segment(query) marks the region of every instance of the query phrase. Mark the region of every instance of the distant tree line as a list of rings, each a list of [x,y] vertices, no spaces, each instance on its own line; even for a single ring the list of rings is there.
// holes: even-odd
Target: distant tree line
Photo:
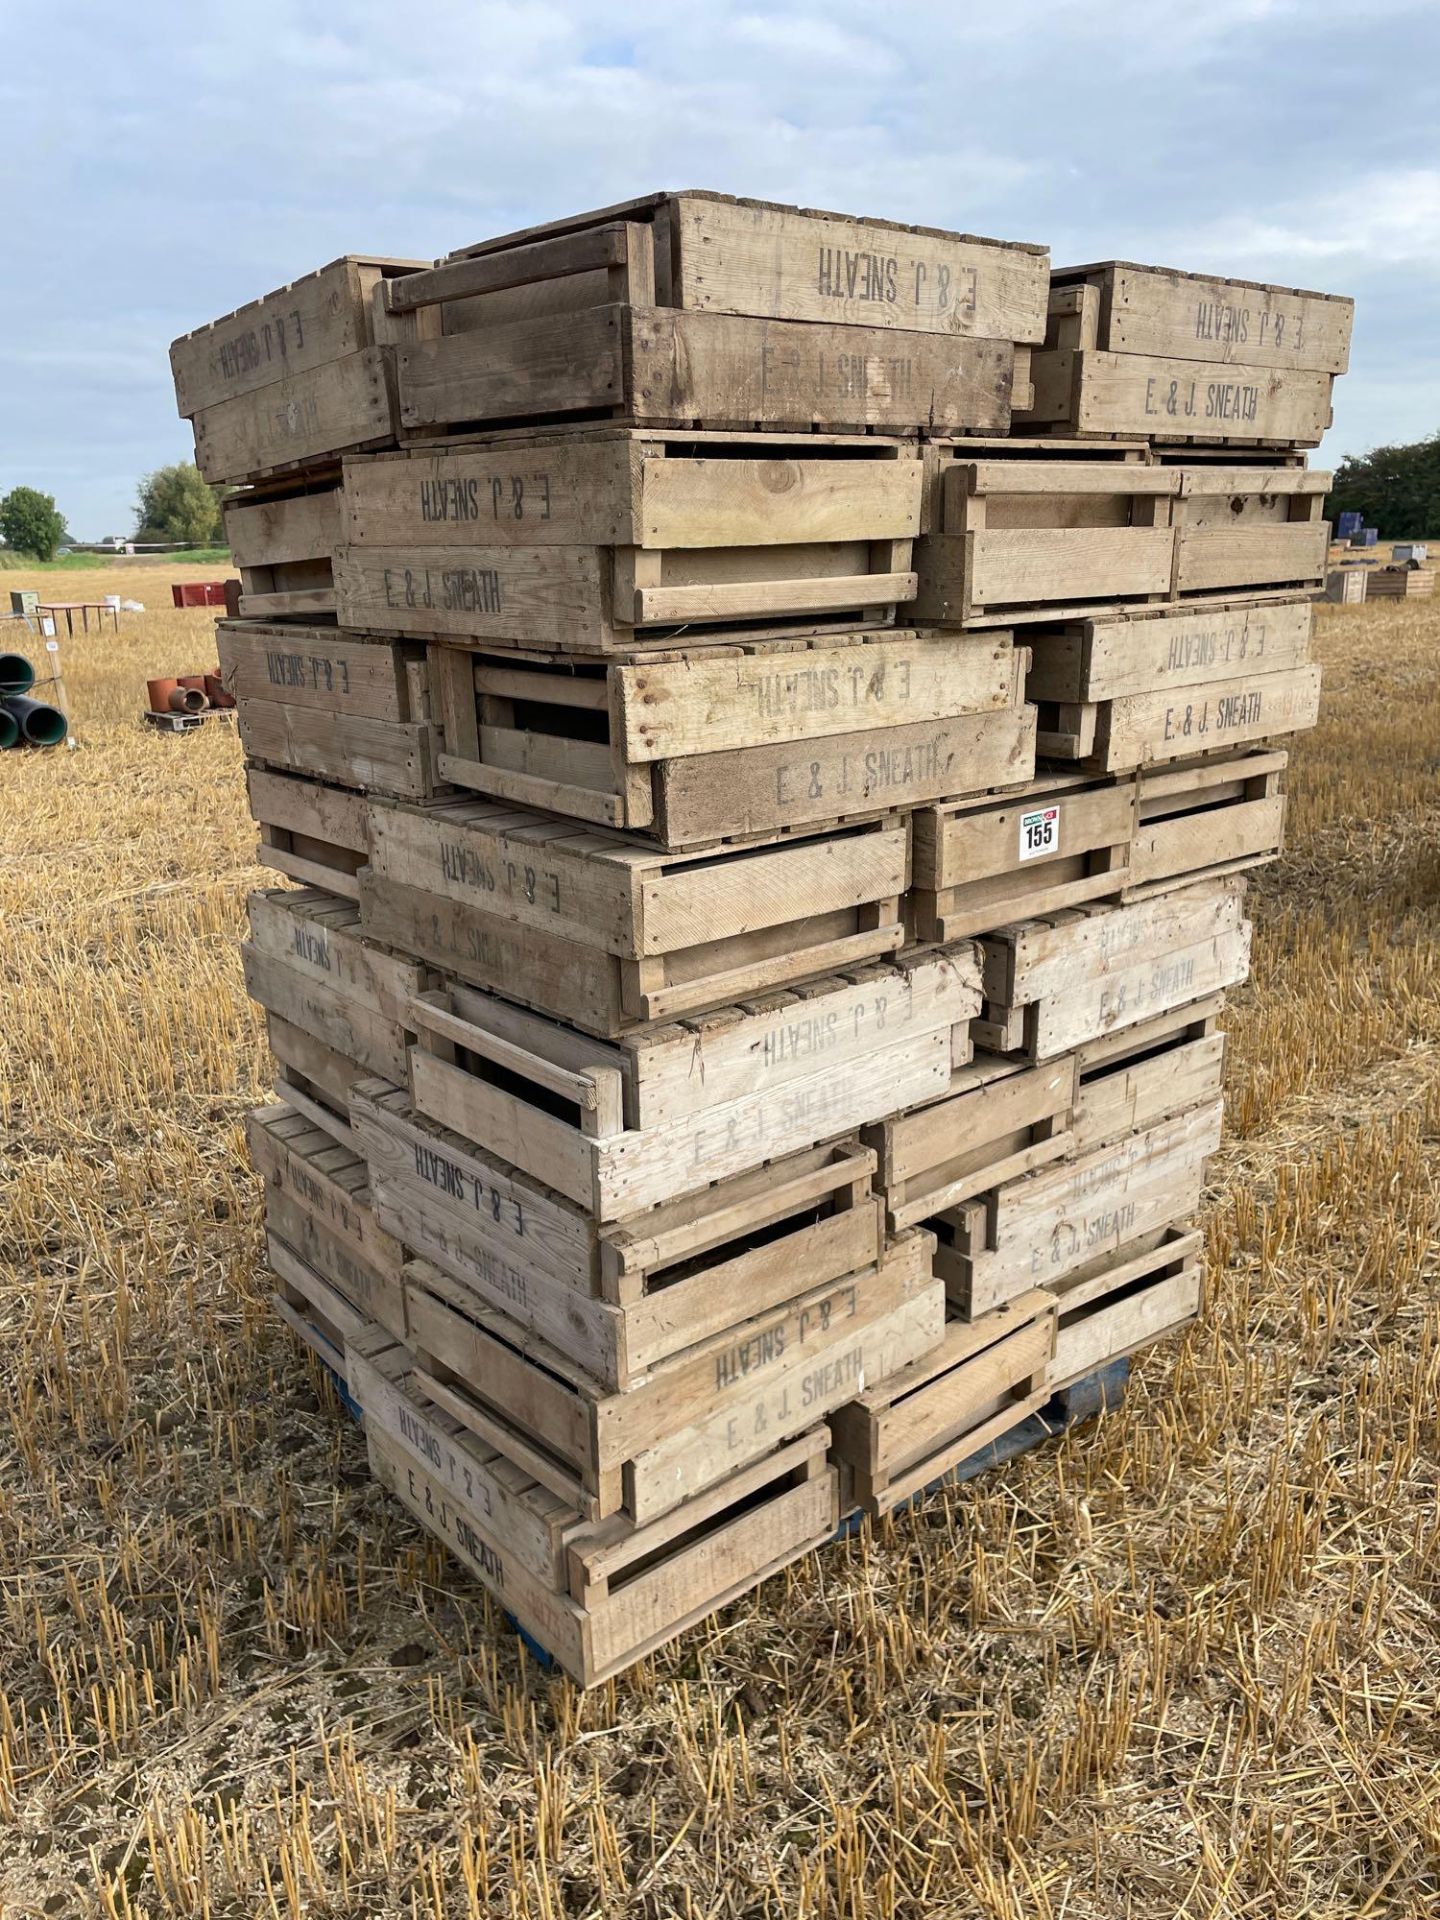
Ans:
[[[180,541],[197,549],[225,545],[220,504],[225,490],[208,485],[193,463],[180,463],[157,470],[142,479],[137,493],[135,538],[142,542]]]
[[[140,542],[179,543],[199,549],[225,546],[221,502],[228,490],[207,484],[193,463],[176,463],[144,476],[137,489],[135,539]],[[21,485],[0,498],[0,543],[15,553],[48,563],[60,548],[71,543],[65,519],[58,510],[54,497]]]
[[[1359,511],[1364,525],[1377,527],[1380,539],[1440,537],[1440,431],[1413,444],[1377,448],[1360,458],[1345,457],[1337,470],[1326,513],[1332,524],[1343,511]]]

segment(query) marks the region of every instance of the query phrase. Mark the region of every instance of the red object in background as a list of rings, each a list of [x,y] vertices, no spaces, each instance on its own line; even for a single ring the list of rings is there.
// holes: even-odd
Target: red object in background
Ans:
[[[211,606],[224,606],[226,602],[226,581],[210,581],[209,582],[172,584],[172,597],[175,608]]]
[[[236,704],[234,696],[225,689],[219,668],[214,673],[204,675],[204,687],[212,705],[218,708],[233,708]]]

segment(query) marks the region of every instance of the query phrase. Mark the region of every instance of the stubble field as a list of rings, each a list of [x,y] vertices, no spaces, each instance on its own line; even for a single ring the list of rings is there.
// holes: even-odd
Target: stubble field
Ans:
[[[1121,1413],[797,1567],[630,1674],[586,1697],[528,1664],[487,1600],[368,1480],[363,1442],[318,1370],[266,1306],[256,1181],[243,1158],[242,1115],[266,1093],[267,1049],[235,952],[247,889],[260,883],[233,730],[169,739],[139,728],[144,679],[212,664],[209,615],[158,610],[172,576],[148,567],[85,574],[85,597],[121,590],[153,610],[64,654],[81,750],[0,757],[0,1371],[0,1914],[136,1916],[771,1916],[788,1920],[1083,1920],[1432,1915],[1440,1904],[1440,1234],[1440,600],[1320,611],[1323,722],[1292,754],[1289,855],[1254,883],[1255,979],[1229,1011],[1228,1138],[1208,1197],[1208,1311],[1197,1330],[1143,1359]]]

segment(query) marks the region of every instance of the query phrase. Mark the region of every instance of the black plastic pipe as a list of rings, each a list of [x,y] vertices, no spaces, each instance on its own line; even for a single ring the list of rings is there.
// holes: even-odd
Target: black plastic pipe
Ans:
[[[66,738],[67,724],[64,715],[59,709],[22,696],[7,696],[0,699],[0,707],[10,714],[28,744],[50,746],[58,744]]]
[[[33,685],[36,677],[33,665],[25,657],[15,653],[0,652],[0,697],[26,694]]]

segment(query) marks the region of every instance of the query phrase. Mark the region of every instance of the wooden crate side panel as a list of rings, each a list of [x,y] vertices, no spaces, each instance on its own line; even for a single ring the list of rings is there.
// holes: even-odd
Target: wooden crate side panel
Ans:
[[[1036,638],[1026,692],[1032,698],[1085,701],[1101,701],[1154,692],[1172,686],[1209,684],[1248,671],[1282,671],[1309,664],[1313,609],[1307,600],[1198,611],[1178,610],[1131,621],[1093,621],[1086,631],[1082,653],[1069,677],[1050,676],[1049,637]]]
[[[1248,977],[1251,930],[1248,922],[1190,947],[1168,950],[1161,956],[1116,968],[1068,994],[1042,1000],[1036,1012],[1033,1044],[1038,1058],[1049,1058],[1076,1045],[1240,983]]]
[[[804,425],[866,426],[882,429],[928,425],[932,431],[1008,431],[1015,348],[998,341],[679,311],[636,311],[630,331],[634,389],[629,404],[647,417]]]
[[[369,1264],[398,1280],[405,1253],[398,1243],[379,1228],[369,1196],[364,1162],[282,1104],[255,1109],[247,1118],[246,1133],[252,1163],[270,1191],[281,1193]]]
[[[272,567],[312,560],[327,560],[342,540],[342,491],[337,485],[311,493],[256,499],[243,494],[231,497],[223,502],[224,527],[233,563],[240,568]]]
[[[1243,675],[1215,686],[1130,696],[1112,702],[1102,712],[1097,756],[1107,768],[1117,771],[1300,731],[1314,726],[1318,720],[1321,668],[1308,665],[1277,674]]]
[[[944,539],[968,575],[968,603],[976,608],[1096,599],[1116,600],[1168,594],[1171,586],[1174,534],[1168,525],[1042,529],[995,529]]]
[[[359,854],[368,852],[368,817],[365,799],[358,792],[324,786],[310,780],[253,766],[247,769],[246,781],[250,810],[257,822]]]
[[[1181,1042],[1117,1067],[1114,1071],[1087,1076],[1082,1072],[1072,1123],[1076,1152],[1083,1153],[1128,1133],[1142,1131],[1175,1112],[1215,1100],[1222,1090],[1225,1034],[1214,1033]]]
[[[285,378],[254,393],[228,399],[199,411],[194,420],[197,466],[211,483],[240,481],[274,469],[313,462],[352,448],[389,441],[394,431],[389,367],[383,350],[369,349]]]
[[[1195,435],[1315,446],[1331,421],[1331,375],[1237,364],[1214,370],[1185,360],[1126,353],[1084,352],[1078,356],[1078,405],[1072,424],[1081,431],[1148,435],[1160,439]]]
[[[426,1210],[469,1224],[510,1258],[523,1258],[553,1277],[586,1292],[595,1290],[599,1273],[594,1225],[555,1193],[526,1178],[506,1161],[480,1153],[457,1135],[427,1123],[401,1091],[371,1080],[357,1089],[350,1102],[356,1137],[373,1181],[382,1189],[406,1188],[420,1197]]]
[[[184,417],[356,353],[371,345],[368,295],[381,269],[347,256],[176,340],[169,349],[179,414]]]
[[[985,1418],[1002,1396],[1028,1386],[1044,1371],[1052,1356],[1055,1333],[1053,1313],[1042,1314],[1001,1334],[992,1346],[981,1350],[874,1414],[871,1439],[876,1463],[886,1480],[921,1462]],[[1012,1318],[1002,1308],[996,1318],[1002,1321]]]
[[[278,1063],[323,1096],[324,1102],[338,1117],[347,1114],[351,1091],[358,1082],[370,1077],[370,1070],[325,1044],[311,1034],[267,1010],[266,1025],[270,1048]]]
[[[1198,361],[1306,370],[1335,375],[1347,371],[1354,301],[1303,291],[1168,272],[1162,269],[1118,265],[1109,270],[1100,344],[1110,351]]]
[[[350,641],[330,629],[305,627],[252,629],[222,621],[216,628],[224,686],[241,701],[259,700],[365,718],[400,722],[408,720],[404,662],[398,649],[382,641]]]
[[[1142,957],[1160,958],[1171,951],[1190,947],[1240,925],[1244,890],[1236,881],[1199,884],[1142,904],[1021,924],[981,941],[985,956],[984,987],[988,998],[1019,1004],[1072,991],[1084,981],[1126,968]]]
[[[403,1028],[366,1007],[343,991],[317,981],[306,967],[259,950],[248,941],[242,947],[244,977],[250,997],[288,1023],[370,1072],[398,1081],[404,1074],[406,1036]]]
[[[676,846],[723,837],[751,835],[891,809],[905,809],[957,794],[1018,784],[1034,777],[1037,712],[1023,705],[996,711],[694,757],[661,764],[659,814],[665,840]]]
[[[371,1467],[378,1481],[407,1509],[422,1531],[440,1540],[498,1601],[582,1686],[594,1683],[588,1652],[588,1624],[576,1604],[537,1575],[520,1556],[478,1529],[471,1506],[452,1493],[381,1425],[366,1434]]]
[[[478,902],[452,900],[435,892],[407,886],[367,867],[360,872],[359,899],[366,934],[419,956],[482,988],[503,989],[514,997],[561,1016],[589,1032],[609,1035],[632,1023],[622,997],[621,963],[612,955],[537,927],[513,924],[494,916]]]
[[[997,1201],[994,1250],[971,1256],[967,1311],[977,1315],[1027,1287],[1050,1285],[1077,1268],[1187,1214],[1198,1202],[1203,1186],[1205,1158],[1219,1147],[1222,1105],[1217,1098],[1196,1109],[1100,1149],[1065,1167],[1033,1174],[1000,1190]]]
[[[1121,1292],[1115,1299],[1066,1315],[1064,1289],[1059,1290],[1060,1318],[1051,1375],[1058,1385],[1085,1376],[1110,1360],[1149,1345],[1184,1326],[1198,1314],[1203,1290],[1203,1271],[1199,1258],[1192,1258],[1177,1269],[1164,1267],[1148,1285]]]
[[[544,442],[417,450],[411,454],[359,456],[345,462],[344,538],[340,544],[367,549],[643,545],[638,511],[643,454],[639,442],[618,438],[594,443]]]
[[[942,1283],[927,1279],[917,1295],[860,1324],[849,1316],[833,1315],[828,1329],[773,1366],[745,1379],[743,1392],[670,1439],[646,1450],[630,1466],[631,1500],[638,1519],[663,1511],[677,1483],[684,1498],[834,1408],[873,1380],[891,1374],[934,1348],[943,1332],[944,1300]]]
[[[1227,591],[1251,587],[1322,582],[1328,554],[1329,529],[1325,521],[1296,522],[1268,526],[1215,528],[1177,528],[1176,587],[1179,592]]]
[[[943,1091],[949,1080],[952,1043],[948,1027],[921,1033],[813,1074],[659,1126],[594,1140],[539,1109],[413,1049],[410,1061],[416,1106],[442,1126],[495,1151],[607,1220],[622,1220],[646,1208],[880,1118],[894,1106],[917,1103]]]
[[[625,379],[620,308],[598,307],[579,312],[535,317],[487,328],[481,332],[415,342],[396,348],[396,371],[401,425],[410,429],[612,409],[625,404]]]
[[[956,235],[914,233],[879,223],[816,216],[800,211],[682,195],[673,203],[672,243],[678,256],[673,304],[688,309],[797,321],[830,322],[1026,342],[1043,340],[1049,288],[1048,263],[1044,253]]]
[[[887,1123],[882,1173],[887,1183],[905,1183],[926,1175],[1015,1132],[1048,1121],[1063,1121],[1073,1101],[1075,1077],[1072,1062],[1025,1067],[1001,1076],[975,1079],[966,1086],[967,1069],[955,1077],[961,1089],[928,1107],[902,1114]]]
[[[580,1524],[580,1515],[534,1484],[504,1456],[466,1432],[457,1421],[426,1402],[411,1381],[410,1355],[401,1347],[384,1347],[370,1334],[346,1342],[349,1388],[364,1412],[367,1429],[378,1428],[448,1493],[464,1513],[518,1557],[540,1579],[560,1590],[565,1572],[564,1534]]]
[[[639,953],[654,955],[902,895],[909,883],[909,839],[908,824],[863,834],[819,838],[731,856],[722,863],[677,867],[655,876],[642,876],[638,887]]]
[[[958,946],[952,954],[925,956],[900,968],[867,967],[850,979],[832,978],[796,995],[781,990],[707,1023],[704,1019],[637,1036],[628,1051],[633,1062],[629,1110],[637,1127],[647,1128],[718,1107],[768,1088],[777,1088],[847,1064],[862,1064],[876,1047],[964,1024],[978,1012],[981,1000],[978,957],[974,947]]]
[[[1262,860],[1282,850],[1286,797],[1276,794],[1149,822],[1138,828],[1132,853],[1130,884],[1140,886],[1243,860]]]
[[[379,1268],[355,1252],[354,1247],[328,1229],[323,1221],[302,1207],[291,1195],[270,1187],[265,1196],[264,1217],[267,1231],[288,1244],[313,1271],[337,1290],[364,1318],[400,1338],[406,1331],[404,1293],[398,1272]]]
[[[597,1679],[616,1672],[828,1539],[838,1519],[838,1485],[834,1470],[828,1470],[737,1516],[728,1524],[618,1588],[592,1613],[591,1630]]]
[[[258,760],[361,788],[410,799],[427,799],[435,790],[433,739],[429,725],[389,722],[260,699],[245,699],[237,705],[241,736],[246,751]]]
[[[1135,794],[1132,782],[1090,787],[1061,786],[1048,793],[1043,787],[981,810],[936,814],[933,833],[916,836],[914,884],[937,890],[962,887],[971,882],[1013,872],[1043,874],[1047,861],[1117,845],[1129,840],[1135,825]],[[1037,850],[1028,824],[1036,814],[1047,814],[1053,808],[1056,818],[1043,823],[1045,835]]]
[[[898,449],[896,458],[879,460],[797,455],[788,450],[771,458],[753,447],[754,458],[644,458],[640,469],[637,525],[633,545],[649,549],[691,549],[912,539],[919,531],[923,472],[921,460],[911,448]]]
[[[448,634],[477,643],[487,640],[563,645],[582,650],[603,646],[607,633],[609,592],[600,550],[586,547],[471,546],[461,549],[418,547],[345,547],[337,550],[334,568],[338,618],[343,625],[371,631],[422,635]]]
[[[381,950],[361,939],[358,911],[319,892],[278,890],[255,891],[247,897],[251,936],[257,948],[308,974],[315,983],[342,993],[361,1006],[392,1022],[403,1023],[410,999],[428,985],[429,970],[417,962]]]
[[[639,764],[911,723],[922,717],[940,718],[1009,706],[1014,696],[1015,654],[1007,636],[910,634],[863,644],[745,653],[692,651],[684,660],[619,666],[612,670],[617,743],[626,762]]]

